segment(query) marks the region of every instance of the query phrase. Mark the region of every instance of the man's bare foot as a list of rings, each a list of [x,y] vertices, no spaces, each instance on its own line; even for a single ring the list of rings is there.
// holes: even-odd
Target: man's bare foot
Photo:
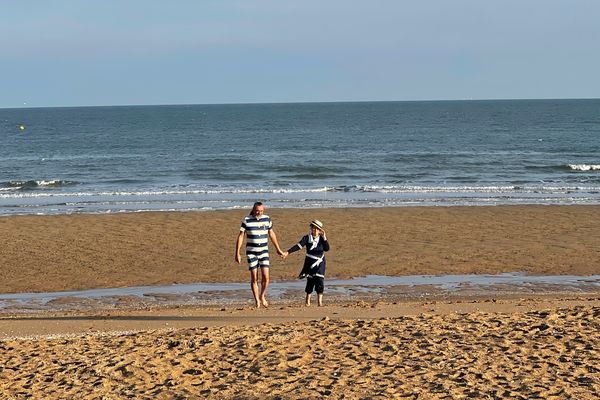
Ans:
[[[266,308],[268,308],[269,304],[266,300],[266,299],[263,298],[261,301],[262,305]]]
[[[255,300],[255,306],[256,308],[260,308],[261,307],[261,303],[257,300]]]

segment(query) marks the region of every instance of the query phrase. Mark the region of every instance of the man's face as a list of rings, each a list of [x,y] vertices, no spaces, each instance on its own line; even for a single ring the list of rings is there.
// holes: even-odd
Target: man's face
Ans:
[[[264,207],[263,205],[259,205],[254,208],[254,213],[253,213],[256,218],[258,218],[263,215],[264,211]]]

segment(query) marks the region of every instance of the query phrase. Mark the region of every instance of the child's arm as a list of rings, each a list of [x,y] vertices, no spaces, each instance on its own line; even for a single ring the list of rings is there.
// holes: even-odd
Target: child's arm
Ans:
[[[287,254],[292,253],[301,250],[306,244],[308,240],[308,236],[304,236],[297,244],[288,249]]]
[[[299,245],[301,244],[296,244],[287,250],[288,255],[289,254],[298,251],[303,248]]]
[[[297,251],[301,249],[305,246],[307,241],[307,237],[305,235],[300,241],[300,242],[295,245],[291,247],[286,251],[281,254],[282,258],[285,259],[286,259],[289,254]]]
[[[322,236],[323,242],[323,250],[326,252],[330,250],[330,246],[326,236],[324,235]]]

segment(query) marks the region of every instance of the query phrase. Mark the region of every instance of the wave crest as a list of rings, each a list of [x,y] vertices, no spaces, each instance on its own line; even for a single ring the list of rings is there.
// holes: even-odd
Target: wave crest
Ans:
[[[600,165],[598,164],[568,164],[568,166],[570,170],[579,171],[600,171]]]
[[[67,181],[63,180],[15,180],[4,183],[4,186],[9,189],[16,190],[33,190],[43,188],[49,188],[69,186],[76,184],[76,182]]]

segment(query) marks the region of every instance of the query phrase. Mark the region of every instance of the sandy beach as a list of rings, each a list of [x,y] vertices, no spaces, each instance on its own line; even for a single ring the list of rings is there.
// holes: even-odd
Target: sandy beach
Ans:
[[[17,325],[31,323],[39,327],[59,321],[77,333],[23,338],[11,338],[1,341],[0,394],[1,398],[166,399],[210,398],[227,399],[293,399],[316,398],[376,399],[399,398],[417,399],[504,398],[531,399],[596,399],[600,394],[600,297],[482,301],[428,302],[410,304],[358,303],[307,309],[289,306],[266,310],[174,310],[97,316],[52,318],[14,321]],[[155,323],[162,324],[163,329],[146,329]],[[111,330],[134,326],[135,330]]]
[[[333,209],[267,209],[282,247],[287,250],[308,232],[308,224],[314,217],[324,222],[332,248],[328,256],[327,279],[372,275],[402,275],[521,272],[531,274],[562,275],[593,275],[600,271],[600,206],[498,206],[494,207],[428,207]],[[248,210],[207,212],[137,213],[110,215],[21,216],[0,218],[0,257],[2,261],[0,293],[37,292],[197,282],[245,282],[248,277],[247,266],[234,263],[234,245],[241,221]],[[296,278],[303,257],[293,256],[282,262],[272,250],[271,276],[274,281]]]
[[[37,313],[26,312],[0,315],[0,398],[170,399],[183,398],[293,399],[308,398],[394,398],[427,399],[485,398],[596,399],[600,394],[600,291],[584,292],[498,294],[410,299],[385,298],[336,301],[326,296],[326,306],[306,308],[299,302],[273,302],[268,309],[255,310],[242,301],[225,305]],[[502,207],[437,207],[307,210],[267,209],[283,248],[293,245],[307,231],[308,221],[316,217],[324,222],[333,248],[328,257],[328,279],[369,275],[472,274],[522,273],[536,275],[596,275],[600,273],[600,206],[510,206]],[[233,263],[234,240],[246,210],[237,211],[100,215],[29,216],[0,218],[3,234],[0,240],[0,293],[42,292],[195,282],[246,282],[247,266]],[[303,257],[280,260],[273,255],[271,274],[274,282],[294,279]]]

